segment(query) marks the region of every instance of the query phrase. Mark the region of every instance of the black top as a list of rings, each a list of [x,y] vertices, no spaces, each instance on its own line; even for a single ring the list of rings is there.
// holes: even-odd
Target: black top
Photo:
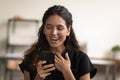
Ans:
[[[75,80],[79,80],[79,76],[80,77],[86,74],[86,73],[90,73],[90,78],[94,77],[94,74],[95,76],[97,69],[96,71],[96,67],[95,69],[89,58],[85,53],[81,51],[77,51],[67,50],[68,51],[64,51],[62,55],[63,55],[64,58],[66,52],[68,52],[69,58],[70,56],[71,65],[71,69],[75,78],[77,79]],[[29,64],[23,61],[20,65],[19,65],[22,72],[24,71],[22,70],[25,70],[29,72],[30,74],[30,80],[34,80],[35,76],[36,76],[37,72],[36,70],[32,70],[28,65]],[[46,77],[46,79],[44,80],[64,80],[64,78],[61,72],[56,69],[53,71],[52,71],[50,75]]]

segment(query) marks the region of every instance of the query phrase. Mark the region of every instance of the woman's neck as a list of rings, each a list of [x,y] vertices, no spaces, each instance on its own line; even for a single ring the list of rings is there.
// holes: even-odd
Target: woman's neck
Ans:
[[[58,48],[52,47],[51,46],[50,50],[55,53],[62,54],[62,53],[65,49],[65,46],[60,46],[62,47],[56,47]]]

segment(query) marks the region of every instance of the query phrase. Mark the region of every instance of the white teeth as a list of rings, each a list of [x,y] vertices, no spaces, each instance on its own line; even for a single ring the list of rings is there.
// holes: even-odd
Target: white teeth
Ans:
[[[51,40],[56,41],[59,39],[57,38],[50,38]]]
[[[59,39],[57,38],[50,38],[53,39]]]

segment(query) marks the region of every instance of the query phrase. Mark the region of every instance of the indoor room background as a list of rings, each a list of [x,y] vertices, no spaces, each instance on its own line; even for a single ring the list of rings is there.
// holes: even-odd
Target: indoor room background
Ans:
[[[56,4],[57,5],[62,5],[68,8],[71,13],[72,13],[73,17],[73,25],[77,38],[81,44],[85,43],[87,46],[87,53],[90,57],[101,58],[109,58],[113,57],[111,51],[112,46],[116,45],[117,43],[119,46],[120,42],[120,0],[0,0],[0,54],[5,53],[6,42],[7,36],[7,25],[8,19],[15,17],[13,16],[18,16],[18,15],[24,18],[25,19],[37,19],[41,22],[42,17],[45,10],[49,7]]]

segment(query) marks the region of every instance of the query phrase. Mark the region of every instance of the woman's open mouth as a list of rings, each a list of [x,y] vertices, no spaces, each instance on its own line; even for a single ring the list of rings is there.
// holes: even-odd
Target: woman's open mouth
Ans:
[[[56,42],[60,39],[58,37],[56,38],[50,38],[50,42]]]

